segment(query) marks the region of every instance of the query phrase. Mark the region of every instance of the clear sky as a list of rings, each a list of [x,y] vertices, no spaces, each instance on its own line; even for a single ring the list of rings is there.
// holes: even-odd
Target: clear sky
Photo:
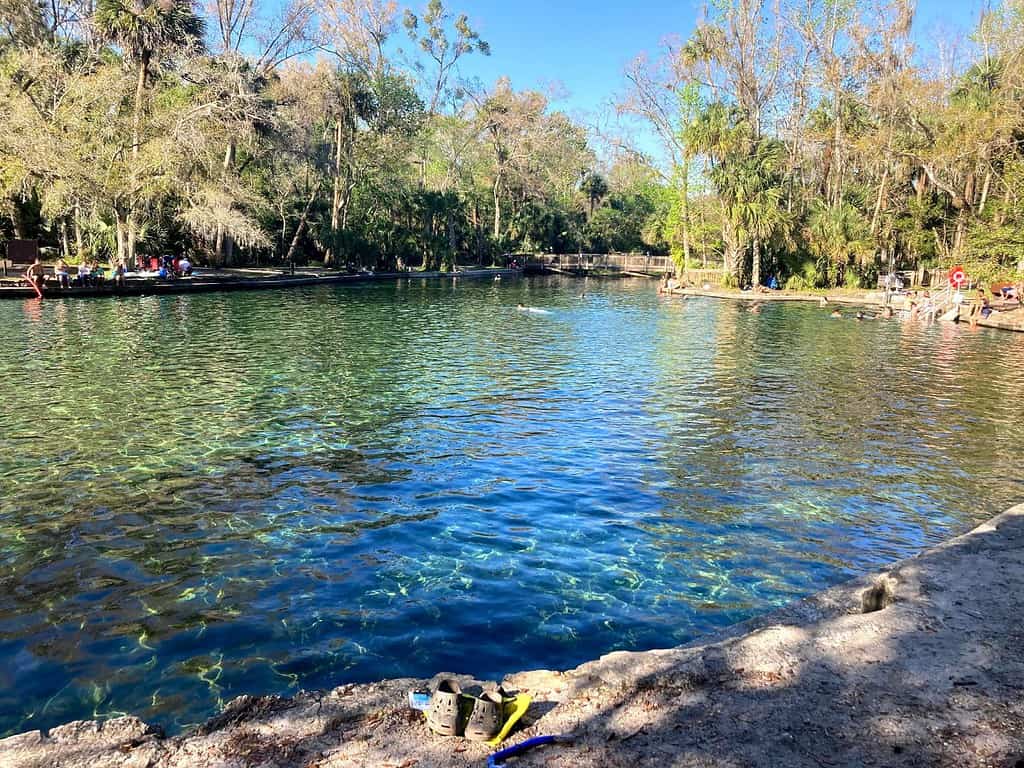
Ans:
[[[466,11],[475,27],[493,48],[489,59],[475,54],[464,62],[463,74],[478,77],[489,86],[499,75],[509,75],[515,88],[544,89],[553,82],[561,83],[569,94],[555,105],[579,117],[596,114],[623,86],[622,72],[625,64],[641,52],[656,53],[660,39],[672,34],[685,36],[692,30],[703,0],[642,0],[633,3],[601,0],[446,0],[445,5],[453,11]],[[945,31],[971,29],[984,0],[919,0],[914,34],[923,48],[931,48],[930,38]]]

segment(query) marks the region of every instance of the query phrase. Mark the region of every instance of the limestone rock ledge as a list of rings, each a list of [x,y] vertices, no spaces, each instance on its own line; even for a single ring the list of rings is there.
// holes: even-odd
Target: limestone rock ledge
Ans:
[[[840,585],[702,640],[702,644],[647,652],[616,652],[566,672],[534,671],[509,675],[503,684],[532,694],[535,702],[521,729],[508,743],[544,733],[573,734],[573,744],[540,747],[508,765],[594,768],[767,766],[775,768],[888,766],[1024,768],[1024,505],[1017,506],[967,533],[880,572]],[[483,767],[489,748],[471,742],[437,737],[428,731],[421,714],[406,708],[406,691],[426,681],[398,679],[282,698],[242,696],[197,730],[171,739],[134,717],[70,723],[44,734],[35,731],[0,740],[0,768],[339,768],[351,766],[382,768]]]

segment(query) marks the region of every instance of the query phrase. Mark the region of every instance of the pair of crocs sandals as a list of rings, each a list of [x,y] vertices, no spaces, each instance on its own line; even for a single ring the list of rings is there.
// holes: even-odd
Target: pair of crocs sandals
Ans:
[[[432,694],[429,707],[426,712],[428,728],[442,736],[463,736],[469,740],[499,743],[506,736],[511,727],[529,704],[529,697],[509,697],[499,685],[486,691],[478,697],[463,693],[458,682],[452,679],[442,679]]]

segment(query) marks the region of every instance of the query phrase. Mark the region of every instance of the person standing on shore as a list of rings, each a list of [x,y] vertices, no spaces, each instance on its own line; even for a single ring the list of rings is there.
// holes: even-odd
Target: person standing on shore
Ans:
[[[40,258],[37,256],[34,260],[32,265],[29,266],[25,273],[25,278],[38,290],[41,294],[44,286],[45,272],[45,268],[41,262]]]

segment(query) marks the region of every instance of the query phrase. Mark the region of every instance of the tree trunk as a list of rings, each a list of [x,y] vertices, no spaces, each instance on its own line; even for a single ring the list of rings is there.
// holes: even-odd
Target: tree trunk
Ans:
[[[137,70],[137,78],[133,109],[132,128],[132,156],[134,162],[137,158],[141,140],[141,117],[143,100],[151,57],[150,52],[144,51],[139,59]],[[133,172],[136,170],[133,161]]]
[[[688,178],[688,168],[689,162],[683,164],[682,171],[681,198],[680,212],[683,246],[683,271],[689,270],[691,251],[689,232]]]
[[[76,248],[76,253],[80,259],[84,253],[84,248],[83,235],[80,221],[81,215],[79,206],[76,202],[73,213],[73,223]]]
[[[870,232],[873,237],[877,233],[878,226],[882,204],[886,189],[889,172],[888,163],[884,170],[877,195],[870,226]]]
[[[60,219],[60,226],[62,253],[62,257],[67,261],[71,261],[71,252],[69,236],[68,217],[65,216]]]
[[[446,214],[446,226],[450,253],[454,264],[457,251],[457,244],[454,217],[453,212],[449,204]]]
[[[838,207],[842,199],[842,181],[843,169],[841,151],[842,132],[840,106],[840,96],[837,88],[835,96],[835,100],[836,114],[834,120],[834,139],[833,162],[834,181],[833,182],[833,207]]]
[[[136,211],[133,209],[128,212],[127,221],[126,246],[127,250],[126,256],[129,268],[134,269],[137,263],[136,254],[137,222]]]
[[[740,262],[742,257],[742,252],[736,232],[728,217],[728,210],[723,200],[721,204],[723,247],[723,263],[724,277],[731,277],[739,282],[741,278]]]
[[[143,51],[139,58],[133,108],[132,129],[131,165],[132,197],[129,201],[129,209],[127,215],[126,250],[124,256],[127,260],[130,268],[134,268],[137,232],[137,212],[138,202],[135,198],[138,194],[138,158],[141,141],[141,119],[144,95],[151,58],[151,52]]]
[[[1005,182],[1005,188],[1003,198],[1003,205],[997,210],[994,218],[994,222],[997,226],[1001,226],[1005,223],[1006,213],[1008,210],[1012,195],[1011,187],[1009,182]]]
[[[496,177],[493,188],[494,208],[494,219],[493,236],[496,242],[500,239],[501,210],[500,203],[500,189],[501,177],[499,173]]]
[[[952,249],[954,257],[958,259],[960,258],[962,246],[966,230],[967,222],[967,215],[966,211],[960,211],[957,217],[956,227],[954,236],[954,240]]]
[[[761,283],[761,258],[760,239],[754,236],[752,247],[752,286],[756,289]]]
[[[983,215],[987,200],[989,195],[992,176],[991,169],[986,174],[982,189],[981,196],[978,208],[978,216]]]
[[[732,278],[739,284],[741,276],[740,271],[740,265],[742,253],[732,233],[723,231],[724,248],[723,249],[723,267],[725,274]]]
[[[282,223],[280,235],[280,249],[277,255],[283,257],[285,254],[285,244],[287,237],[287,216],[286,207],[283,201],[279,204],[279,216]]]
[[[119,262],[123,261],[127,262],[126,232],[125,215],[119,206],[114,206],[116,244],[116,261]]]
[[[10,212],[14,236],[17,239],[26,239],[26,233],[19,206],[17,201],[13,196],[9,198],[10,202]]]
[[[300,217],[298,226],[294,234],[285,259],[289,264],[293,264],[299,245],[307,227],[308,220],[308,216],[316,197],[317,192],[314,188],[310,193]]]
[[[704,207],[702,204],[699,208],[699,216],[701,228],[701,245],[702,269],[707,270],[707,244],[706,239],[705,214]]]
[[[233,261],[233,238],[225,229],[222,223],[218,223],[217,227],[215,245],[215,264],[219,266],[230,266]],[[222,166],[223,176],[225,177],[232,166],[236,155],[236,142],[233,137],[228,143]]]
[[[473,229],[474,245],[475,255],[479,266],[483,266],[483,253],[481,245],[481,241],[479,221],[479,208],[477,200],[474,199],[471,211],[471,225]]]
[[[331,211],[331,223],[332,243],[325,256],[324,262],[325,266],[336,263],[340,255],[340,245],[341,213],[343,190],[342,168],[343,152],[343,124],[341,116],[338,116],[335,127],[334,170]]]

